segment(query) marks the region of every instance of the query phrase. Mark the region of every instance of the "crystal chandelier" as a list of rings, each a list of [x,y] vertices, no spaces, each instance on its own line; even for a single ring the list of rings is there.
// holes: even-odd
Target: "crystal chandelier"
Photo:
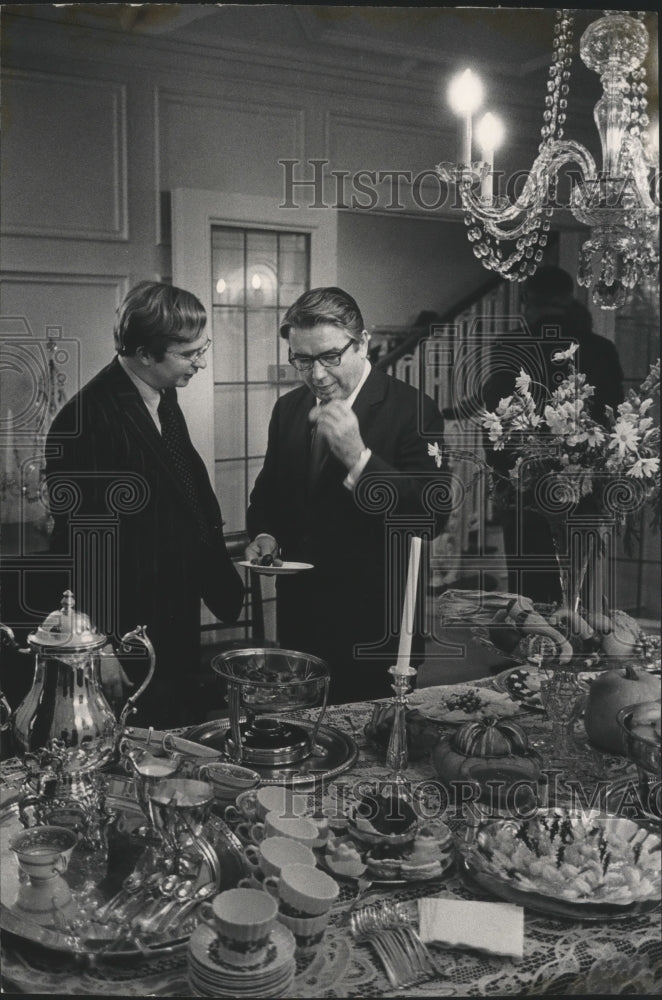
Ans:
[[[611,11],[590,24],[580,40],[580,55],[586,66],[600,75],[603,93],[593,112],[602,147],[602,167],[599,171],[590,152],[578,142],[564,138],[572,57],[573,11],[556,11],[553,59],[550,68],[539,152],[519,196],[513,201],[492,195],[492,151],[496,142],[487,138],[482,142],[483,160],[471,160],[471,115],[481,97],[468,77],[458,78],[466,99],[461,111],[463,133],[458,163],[439,163],[435,169],[444,182],[457,185],[474,254],[484,266],[511,281],[521,281],[533,274],[543,257],[556,201],[559,173],[564,166],[572,165],[569,208],[576,219],[591,229],[579,252],[577,280],[580,285],[593,288],[593,302],[608,310],[624,304],[628,291],[644,279],[655,277],[659,268],[659,211],[651,193],[651,177],[657,165],[648,147],[645,70],[642,64],[648,49],[648,34],[643,22],[643,11],[633,15]]]

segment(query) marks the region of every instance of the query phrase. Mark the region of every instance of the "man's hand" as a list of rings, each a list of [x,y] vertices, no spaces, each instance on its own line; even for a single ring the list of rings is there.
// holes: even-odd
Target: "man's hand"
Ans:
[[[245,560],[250,562],[254,559],[259,559],[266,555],[270,555],[275,558],[278,556],[279,547],[275,538],[266,532],[258,535],[246,548],[245,553]]]
[[[130,688],[134,686],[132,681],[127,676],[121,664],[110,647],[105,647],[100,653],[100,675],[103,692],[111,706],[121,706],[126,699],[125,688]]]
[[[311,422],[316,423],[318,432],[326,439],[333,454],[341,461],[348,471],[352,468],[359,459],[365,447],[355,413],[345,402],[338,400],[333,400],[328,403],[313,408],[309,416]]]

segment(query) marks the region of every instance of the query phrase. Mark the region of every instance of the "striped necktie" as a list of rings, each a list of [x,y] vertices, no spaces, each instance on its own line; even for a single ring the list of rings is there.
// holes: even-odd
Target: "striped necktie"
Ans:
[[[173,468],[181,485],[198,524],[202,544],[208,544],[211,539],[209,524],[201,503],[191,455],[192,448],[185,429],[184,419],[173,392],[164,390],[157,410],[162,431],[162,439],[171,459]]]
[[[321,472],[329,452],[329,448],[327,440],[318,430],[317,423],[312,428],[311,436],[308,471],[308,485],[311,490],[319,478]]]

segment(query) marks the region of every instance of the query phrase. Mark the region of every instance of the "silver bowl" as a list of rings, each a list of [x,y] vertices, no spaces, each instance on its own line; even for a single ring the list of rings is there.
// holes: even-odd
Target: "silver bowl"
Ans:
[[[658,776],[660,775],[662,766],[662,748],[660,742],[654,738],[651,727],[651,737],[636,733],[632,729],[632,718],[634,709],[640,706],[632,705],[620,710],[617,715],[617,721],[621,730],[625,755],[640,768],[647,773]],[[657,705],[657,702],[651,702],[652,705]]]
[[[231,689],[239,689],[240,704],[251,712],[288,712],[317,705],[323,699],[329,683],[329,671],[325,662],[317,657],[297,651],[275,648],[248,648],[236,650],[229,650],[214,657],[211,663],[212,669],[225,687],[230,701]]]

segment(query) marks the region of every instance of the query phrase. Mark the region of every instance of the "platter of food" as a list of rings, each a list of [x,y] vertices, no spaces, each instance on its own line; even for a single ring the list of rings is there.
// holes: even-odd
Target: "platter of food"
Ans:
[[[364,790],[362,797],[349,805],[345,824],[331,832],[323,854],[322,863],[331,873],[342,877],[356,879],[365,878],[376,884],[387,884],[426,881],[442,877],[454,861],[452,833],[445,823],[435,820],[421,822],[411,802],[389,789],[376,786]]]
[[[408,703],[425,718],[447,724],[458,725],[467,721],[491,717],[508,717],[516,715],[520,710],[519,706],[506,691],[500,691],[468,685],[439,686],[418,689],[409,696]]]
[[[473,840],[460,846],[461,869],[470,881],[506,900],[546,914],[584,920],[598,920],[623,917],[652,910],[660,905],[660,835],[632,820],[595,811],[576,813],[559,809],[540,810],[534,818],[523,821],[499,819],[484,820]]]
[[[411,841],[397,846],[385,844],[369,844],[356,837],[356,832],[349,825],[346,834],[339,836],[331,835],[325,851],[319,853],[320,865],[334,876],[352,881],[367,879],[374,885],[401,885],[413,882],[430,881],[443,877],[449,870],[454,860],[451,833],[444,823],[430,824],[420,827]]]
[[[255,560],[243,560],[238,562],[238,565],[258,574],[268,576],[289,575],[312,569],[314,568],[312,564],[306,562],[294,561],[284,561],[274,558],[272,562],[266,563]]]

